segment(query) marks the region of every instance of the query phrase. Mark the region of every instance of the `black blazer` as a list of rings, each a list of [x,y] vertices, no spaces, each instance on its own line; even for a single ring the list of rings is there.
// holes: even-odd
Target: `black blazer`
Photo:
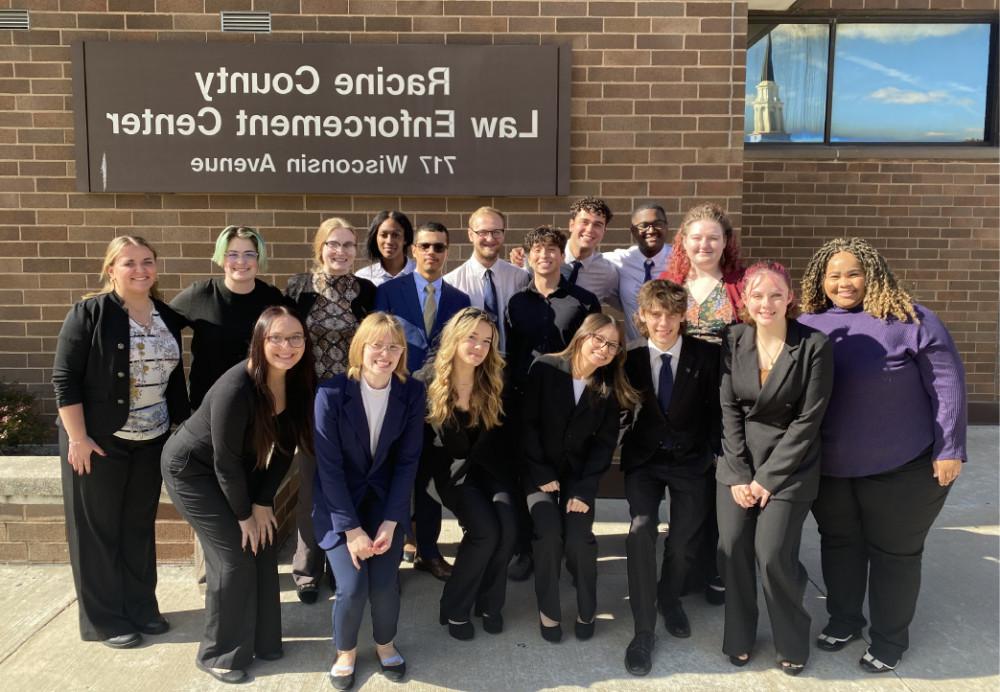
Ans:
[[[762,388],[760,384],[759,367],[754,326],[742,324],[732,326],[723,334],[721,399],[724,455],[717,469],[717,480],[724,485],[748,484],[754,479],[777,498],[792,501],[810,501],[815,499],[819,485],[821,448],[820,427],[832,390],[833,378],[832,348],[824,333],[789,319],[785,346]]]
[[[110,435],[120,430],[128,418],[130,401],[129,388],[129,363],[130,351],[129,320],[120,297],[114,291],[84,299],[73,306],[66,317],[59,334],[52,377],[58,408],[82,403],[88,436]],[[165,395],[171,424],[181,423],[191,414],[183,369],[180,363],[170,375]],[[165,303],[154,299],[155,309],[176,340],[181,353],[181,331],[185,321]]]
[[[593,507],[600,479],[611,463],[618,437],[620,408],[614,393],[604,398],[590,388],[586,388],[577,404],[574,400],[573,382],[570,362],[554,355],[540,355],[530,368],[523,404],[523,452],[527,466],[527,481],[535,488],[557,480],[561,483],[560,495],[565,498],[576,498]]]
[[[312,279],[313,273],[307,272],[294,275],[289,279],[286,294],[291,304],[296,310],[302,319],[306,319],[318,296],[313,289]],[[359,293],[350,304],[351,311],[360,323],[374,309],[376,287],[371,281],[355,276],[358,286]]]
[[[621,469],[626,471],[646,463],[661,447],[661,440],[670,439],[669,451],[673,462],[706,471],[720,448],[720,436],[721,432],[719,402],[720,370],[720,347],[693,337],[682,337],[681,350],[669,408],[666,416],[661,412],[652,378],[648,346],[639,346],[628,350],[625,367],[629,382],[640,392],[642,399],[631,425],[625,432],[621,456]]]

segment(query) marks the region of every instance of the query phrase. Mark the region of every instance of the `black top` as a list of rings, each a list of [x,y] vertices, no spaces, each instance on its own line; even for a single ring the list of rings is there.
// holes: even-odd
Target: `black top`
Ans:
[[[509,299],[505,315],[508,375],[513,386],[523,393],[528,372],[536,356],[563,351],[588,314],[601,312],[600,302],[594,294],[577,286],[570,285],[565,278],[561,278],[559,285],[549,296],[543,296],[532,283]]]
[[[179,478],[215,474],[226,500],[238,520],[247,519],[252,513],[251,504],[270,506],[291,463],[296,442],[293,438],[293,429],[287,410],[277,417],[279,445],[275,445],[268,468],[256,470],[257,458],[253,432],[254,411],[258,394],[246,367],[246,361],[242,361],[224,373],[209,390],[197,411],[175,431],[165,446],[163,454],[172,475]]]
[[[113,291],[82,300],[71,308],[59,333],[52,376],[58,408],[82,403],[87,435],[110,435],[118,431],[128,419],[130,406],[130,342],[129,319],[120,297]],[[170,374],[165,396],[171,423],[179,423],[189,416],[190,410],[183,370],[178,364]],[[180,346],[183,321],[170,307],[154,299],[155,309]]]
[[[278,289],[257,279],[254,288],[249,294],[237,294],[226,288],[223,277],[216,277],[208,280],[195,282],[175,297],[169,305],[186,320],[186,326],[193,328],[193,338],[191,346],[190,393],[192,408],[198,408],[208,390],[221,375],[238,362],[247,358],[253,328],[261,313],[269,306],[281,304],[284,298]]]

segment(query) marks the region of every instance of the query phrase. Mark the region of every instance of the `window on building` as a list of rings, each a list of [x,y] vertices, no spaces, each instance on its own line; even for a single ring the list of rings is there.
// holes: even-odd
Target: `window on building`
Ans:
[[[803,143],[907,143],[982,144],[992,140],[990,121],[991,46],[995,41],[996,23],[987,22],[908,23],[837,20],[829,19],[807,23],[751,21],[748,33],[745,133],[746,143],[782,142]]]

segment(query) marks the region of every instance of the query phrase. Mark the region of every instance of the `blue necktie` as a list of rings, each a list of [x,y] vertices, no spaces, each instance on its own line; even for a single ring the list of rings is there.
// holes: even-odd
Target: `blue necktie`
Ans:
[[[652,280],[652,270],[654,265],[654,261],[649,259],[644,262],[644,283]]]
[[[495,323],[499,326],[498,298],[495,284],[493,280],[492,269],[486,269],[485,276],[484,299],[484,309],[493,319]]]
[[[661,362],[659,376],[657,397],[662,412],[665,416],[668,410],[671,398],[673,385],[673,375],[671,367],[671,355],[668,353],[664,353],[660,356]]]
[[[577,280],[580,270],[582,266],[582,262],[578,260],[572,261],[572,270],[568,280],[569,285],[573,286],[576,285]]]

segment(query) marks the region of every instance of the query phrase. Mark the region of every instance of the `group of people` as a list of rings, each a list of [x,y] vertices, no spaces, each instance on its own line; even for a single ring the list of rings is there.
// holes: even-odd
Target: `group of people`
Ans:
[[[315,231],[312,271],[292,276],[284,293],[256,277],[268,262],[265,239],[252,227],[229,226],[219,235],[213,257],[224,275],[190,285],[168,305],[159,298],[155,250],[141,237],[113,239],[102,264],[102,288],[73,306],[60,331],[54,370],[67,531],[83,639],[125,649],[170,629],[157,604],[154,526],[161,482],[202,543],[206,560],[206,628],[195,664],[219,681],[241,682],[252,662],[282,657],[274,497],[294,460],[300,473],[293,576],[300,601],[315,604],[325,572],[334,586],[332,686],[347,690],[354,684],[360,622],[369,606],[380,669],[391,681],[404,679],[407,662],[395,642],[400,605],[399,565],[404,560],[444,581],[438,620],[457,641],[475,637],[474,617],[486,633],[500,634],[508,579],[534,577],[540,636],[551,643],[563,639],[559,575],[564,561],[576,591],[575,638],[594,636],[598,601],[597,544],[593,528],[600,483],[618,448],[631,520],[625,547],[634,636],[625,653],[626,670],[640,676],[651,671],[658,612],[671,636],[691,636],[681,597],[694,590],[725,608],[724,654],[738,667],[754,656],[759,571],[780,669],[797,676],[808,661],[810,617],[803,604],[807,577],[798,557],[804,519],[811,509],[819,527],[828,620],[815,645],[836,652],[861,636],[868,594],[871,643],[859,664],[873,674],[895,669],[905,650],[918,596],[923,542],[965,460],[966,408],[963,365],[945,325],[899,286],[883,257],[865,240],[844,237],[826,242],[811,258],[797,293],[785,267],[773,261],[743,267],[736,235],[722,208],[703,203],[687,212],[670,246],[665,209],[649,202],[631,214],[632,247],[603,254],[599,248],[613,213],[603,200],[587,197],[571,205],[568,234],[547,225],[535,229],[503,260],[506,217],[497,208],[480,207],[467,220],[472,257],[445,275],[451,233],[438,222],[414,226],[399,210],[376,214],[364,239],[345,219],[329,218]],[[453,565],[438,550],[442,505],[454,513],[464,532]],[[658,508],[669,495],[669,527],[657,576]],[[191,328],[190,390],[184,383],[181,334]],[[359,243],[365,243],[372,264],[354,273]]]

